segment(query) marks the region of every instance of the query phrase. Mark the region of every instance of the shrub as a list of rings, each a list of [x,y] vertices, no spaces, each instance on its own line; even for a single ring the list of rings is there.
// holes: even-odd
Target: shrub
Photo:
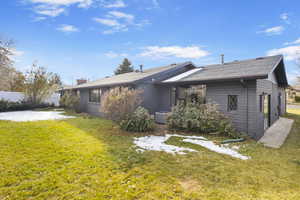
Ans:
[[[222,134],[234,137],[238,137],[239,135],[232,126],[230,120],[224,115],[217,110],[217,105],[213,104],[207,104],[187,103],[186,105],[182,104],[179,104],[173,107],[171,113],[167,119],[167,124],[170,129],[195,132],[197,133],[218,134]]]
[[[130,88],[124,87],[119,87],[111,89],[109,91],[105,92],[101,99],[101,103],[100,112],[103,112],[106,117],[112,120],[119,122],[128,118],[136,109],[140,104],[142,100],[141,96],[142,90],[129,89]]]
[[[120,122],[120,126],[123,130],[137,132],[141,132],[152,131],[154,128],[154,120],[146,109],[142,107],[138,107],[127,119],[123,120]]]
[[[11,102],[4,100],[0,100],[0,112],[15,111],[29,110],[39,108],[44,108],[52,106],[48,104],[47,103],[39,104],[32,104],[28,102],[24,101],[18,102]]]
[[[295,102],[298,102],[296,103],[300,102],[300,96],[295,96]]]
[[[60,102],[60,106],[66,108],[71,109],[77,112],[79,111],[80,98],[79,96],[72,93],[73,92],[66,91],[62,96],[60,99],[59,104]]]

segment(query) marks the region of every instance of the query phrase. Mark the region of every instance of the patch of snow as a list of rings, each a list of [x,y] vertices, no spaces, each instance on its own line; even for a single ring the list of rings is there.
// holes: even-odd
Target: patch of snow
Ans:
[[[63,112],[51,111],[16,111],[12,112],[4,112],[0,113],[0,120],[7,120],[21,122],[30,121],[49,120],[57,120],[62,119],[75,118],[74,116],[70,116],[62,115]]]
[[[187,142],[199,145],[208,149],[215,152],[232,156],[233,157],[238,158],[244,160],[246,160],[250,158],[250,157],[242,155],[236,151],[227,147],[221,146],[216,145],[215,143],[211,141],[207,141],[192,139],[183,139],[184,142]]]
[[[235,150],[239,150],[240,146],[232,146],[231,148]]]
[[[198,152],[195,150],[190,148],[180,147],[173,145],[169,145],[165,143],[170,137],[179,137],[184,138],[182,142],[187,142],[202,146],[212,151],[219,153],[228,155],[237,158],[244,160],[250,159],[250,157],[242,155],[233,149],[234,149],[238,150],[239,146],[233,146],[233,148],[232,149],[228,147],[228,144],[220,146],[215,144],[214,142],[210,141],[204,137],[200,136],[187,136],[175,134],[168,134],[164,136],[150,136],[140,137],[134,138],[134,144],[138,147],[137,151],[142,152],[146,150],[159,151],[163,151],[169,153],[176,154],[186,154],[186,152]]]
[[[136,138],[134,140],[134,144],[139,147],[138,151],[150,150],[155,151],[165,151],[165,152],[174,154],[176,153],[181,154],[185,154],[185,152],[195,152],[197,151],[189,148],[179,147],[172,145],[165,144],[165,143],[171,136],[175,136],[173,135],[167,135],[165,136],[148,136]]]
[[[173,137],[171,136],[178,137],[191,139],[206,140],[207,142],[208,139],[204,137],[200,136],[189,136],[174,134],[168,134],[165,136]]]

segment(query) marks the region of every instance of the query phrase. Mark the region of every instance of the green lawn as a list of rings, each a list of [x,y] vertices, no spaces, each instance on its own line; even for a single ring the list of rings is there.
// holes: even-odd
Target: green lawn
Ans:
[[[0,199],[123,199],[223,199],[238,199],[242,200],[253,199],[279,200],[288,199],[300,199],[300,111],[294,110],[287,116],[296,120],[292,131],[283,147],[279,150],[267,148],[253,141],[246,141],[240,151],[240,152],[253,158],[245,161],[215,153],[194,145],[188,145],[192,148],[196,148],[199,152],[185,155],[173,155],[162,152],[153,152],[137,153],[132,143],[134,135],[120,131],[111,121],[86,116],[60,121],[22,122],[16,122],[0,121]],[[187,145],[175,138],[171,138],[168,143]]]

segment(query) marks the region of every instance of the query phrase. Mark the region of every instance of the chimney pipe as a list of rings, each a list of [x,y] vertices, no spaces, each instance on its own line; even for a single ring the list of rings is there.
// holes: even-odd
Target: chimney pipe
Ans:
[[[140,65],[140,72],[143,72],[143,65]]]
[[[219,55],[221,56],[221,63],[223,66],[224,62],[224,54]]]

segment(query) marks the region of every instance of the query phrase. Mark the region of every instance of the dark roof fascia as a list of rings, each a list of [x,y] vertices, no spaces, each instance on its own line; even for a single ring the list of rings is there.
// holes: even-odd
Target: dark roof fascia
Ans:
[[[271,71],[269,72],[272,73],[273,73],[277,67],[283,59],[283,57],[284,56],[280,55],[280,59],[275,63]]]
[[[273,67],[269,74],[274,73],[275,73],[277,68],[280,67],[281,67],[283,71],[283,82],[285,82],[281,85],[284,87],[288,87],[288,82],[286,74],[285,66],[283,58],[283,55],[280,55],[280,59],[278,61]],[[281,75],[282,77],[282,74],[280,74]]]
[[[144,82],[148,80],[150,80],[158,75],[162,73],[165,73],[188,66],[192,65],[195,69],[195,65],[191,62],[185,62],[187,63],[182,63],[182,64],[174,68],[169,69],[164,71],[158,72],[149,76],[133,81],[131,81],[124,83],[118,83],[108,84],[104,84],[93,86],[79,87],[81,86],[76,87],[76,86],[72,88],[72,90],[77,89],[84,89],[101,88],[110,87],[121,86],[132,85],[136,85]]]
[[[286,73],[285,65],[283,59],[282,62],[282,68],[284,76],[283,75],[284,81],[283,87],[285,87],[285,89],[288,85],[288,79]]]
[[[185,81],[167,82],[163,82],[157,83],[155,84],[162,85],[189,85],[200,84],[204,84],[218,82],[222,82],[226,81],[227,82],[232,81],[249,80],[263,79],[268,78],[268,76],[267,74],[263,75],[265,74],[261,75],[254,76],[236,77],[232,77],[220,79],[213,79],[201,80]]]
[[[132,82],[128,82],[126,83],[122,83],[106,84],[99,85],[97,86],[98,85],[94,86],[89,86],[83,87],[73,88],[76,89],[80,89],[78,90],[85,89],[89,89],[104,88],[115,87],[119,86],[121,87],[133,85],[135,84]]]

